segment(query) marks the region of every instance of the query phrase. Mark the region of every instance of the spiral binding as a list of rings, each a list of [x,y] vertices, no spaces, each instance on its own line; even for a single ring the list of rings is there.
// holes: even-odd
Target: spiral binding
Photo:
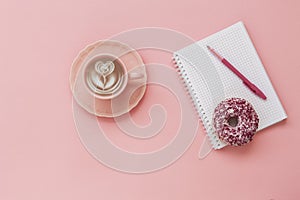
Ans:
[[[189,94],[191,98],[193,104],[196,111],[199,115],[204,128],[209,137],[208,137],[211,144],[214,149],[218,149],[221,148],[221,142],[218,137],[214,134],[214,130],[208,119],[202,106],[189,79],[189,78],[178,55],[174,55],[173,58],[173,62],[175,65],[177,69],[179,76],[182,78],[184,86]]]

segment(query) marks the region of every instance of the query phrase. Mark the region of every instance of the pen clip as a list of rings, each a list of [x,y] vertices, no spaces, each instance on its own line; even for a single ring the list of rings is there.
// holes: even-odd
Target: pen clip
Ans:
[[[257,91],[255,86],[250,82],[243,81],[243,85],[244,83],[250,90],[256,94],[257,94]]]
[[[265,100],[266,100],[266,97],[262,91],[256,86],[250,82],[244,81],[242,82],[254,93],[261,98]]]

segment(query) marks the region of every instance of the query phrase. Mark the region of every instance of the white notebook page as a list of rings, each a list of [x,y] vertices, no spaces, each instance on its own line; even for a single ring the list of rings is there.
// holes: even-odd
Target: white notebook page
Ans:
[[[197,42],[174,53],[174,59],[184,79],[197,110],[212,144],[214,149],[218,149],[226,146],[214,133],[212,126],[212,119],[214,110],[218,103],[226,98],[237,97],[243,98],[249,101],[254,107],[260,119],[258,131],[263,129],[288,117],[287,116],[265,70],[246,30],[242,22],[239,22],[231,26],[204,39]],[[205,45],[209,45],[222,55],[253,83],[264,92],[268,100],[263,100],[250,91],[237,76],[212,55]]]

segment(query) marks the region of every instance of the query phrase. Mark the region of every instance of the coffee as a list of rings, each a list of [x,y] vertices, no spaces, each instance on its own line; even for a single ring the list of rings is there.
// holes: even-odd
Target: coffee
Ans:
[[[120,60],[111,56],[107,55],[103,55],[92,58],[87,64],[85,72],[85,81],[88,87],[93,93],[101,98],[107,99],[112,98],[121,92],[127,83],[127,76],[123,65]]]

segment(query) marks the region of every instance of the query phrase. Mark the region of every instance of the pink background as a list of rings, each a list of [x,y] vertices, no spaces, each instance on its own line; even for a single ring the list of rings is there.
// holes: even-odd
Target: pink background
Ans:
[[[300,198],[300,158],[299,154],[300,134],[299,84],[300,8],[300,0],[261,0],[243,1],[233,0],[221,1],[187,0],[183,1],[139,0],[118,1],[114,0],[61,0],[52,1],[48,0],[2,1],[0,9],[0,65],[1,69],[0,82],[1,99],[0,110],[1,135],[0,146],[0,200],[37,200],[70,199],[74,200],[89,199],[131,199],[230,199],[286,199],[291,200]],[[265,130],[258,134],[253,142],[247,146],[239,148],[228,148],[214,152],[204,160],[198,160],[197,156],[200,145],[204,137],[202,128],[188,151],[175,163],[169,167],[154,173],[139,175],[126,174],[112,170],[100,164],[87,153],[79,139],[74,126],[71,103],[71,94],[68,83],[70,66],[77,53],[88,44],[97,40],[107,38],[122,31],[138,27],[153,26],[164,27],[180,31],[196,39],[200,39],[238,21],[242,20],[245,24],[278,94],[289,116],[288,120]],[[165,94],[158,88],[149,88],[141,105],[146,108],[157,100],[153,97]],[[106,120],[107,124],[113,126],[111,120]],[[144,114],[137,112],[137,116]]]

